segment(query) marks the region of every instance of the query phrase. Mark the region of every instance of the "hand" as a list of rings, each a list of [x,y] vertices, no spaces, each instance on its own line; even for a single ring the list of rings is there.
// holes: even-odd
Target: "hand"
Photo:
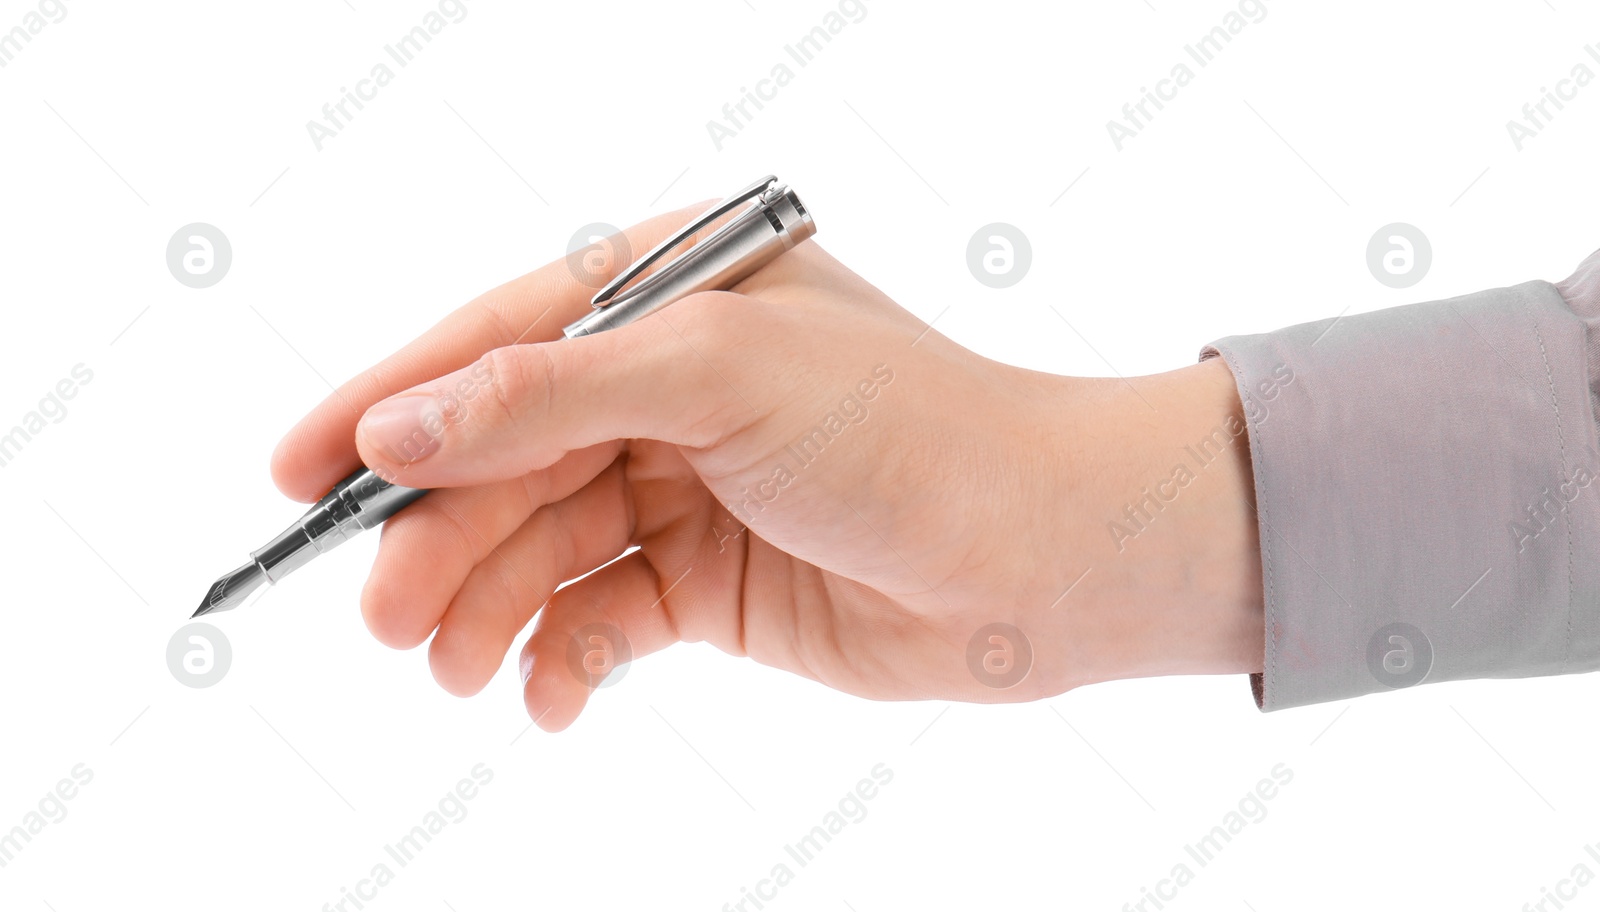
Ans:
[[[526,710],[546,730],[564,729],[582,710],[607,653],[641,656],[679,641],[701,641],[866,698],[1016,701],[1051,696],[1085,683],[1135,675],[1259,671],[1262,651],[1260,568],[1244,435],[1128,539],[1112,528],[1143,489],[1167,481],[1177,454],[1241,410],[1229,371],[1218,360],[1134,381],[1054,377],[989,361],[949,341],[807,240],[729,292],[697,294],[626,328],[560,342],[560,328],[586,312],[590,293],[561,260],[481,296],[323,402],[284,439],[273,459],[274,478],[287,495],[313,501],[361,461],[397,484],[441,489],[389,520],[360,605],[371,632],[388,646],[409,649],[429,638],[433,675],[452,694],[476,694],[493,675],[518,632],[539,613],[521,657]],[[626,232],[631,249],[646,250],[704,206],[652,219]],[[558,591],[554,590],[638,545],[638,551]]]

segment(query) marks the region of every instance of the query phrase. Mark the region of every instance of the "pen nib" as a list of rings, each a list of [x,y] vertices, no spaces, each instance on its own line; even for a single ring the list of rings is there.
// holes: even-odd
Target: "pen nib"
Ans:
[[[237,607],[244,602],[247,597],[267,579],[256,561],[252,561],[225,575],[212,584],[200,606],[191,617],[198,617],[219,611],[226,611]]]

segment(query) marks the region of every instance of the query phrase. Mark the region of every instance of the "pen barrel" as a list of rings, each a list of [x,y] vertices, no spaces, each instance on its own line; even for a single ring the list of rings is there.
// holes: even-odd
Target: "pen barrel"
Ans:
[[[376,527],[402,509],[427,493],[426,489],[407,488],[387,482],[370,469],[363,468],[345,478],[303,515],[299,521],[252,555],[270,581],[274,584],[318,555],[329,551],[363,531]]]
[[[812,217],[793,191],[783,187],[718,230],[605,305],[565,328],[564,335],[569,338],[596,333],[631,323],[693,293],[728,289],[816,232]]]

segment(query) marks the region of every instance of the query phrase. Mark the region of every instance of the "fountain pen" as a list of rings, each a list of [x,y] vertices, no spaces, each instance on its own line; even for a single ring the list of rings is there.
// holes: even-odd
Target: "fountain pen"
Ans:
[[[727,289],[815,233],[814,220],[794,192],[769,175],[715,205],[637,260],[593,295],[591,312],[563,329],[563,337],[569,339],[624,326],[695,292]],[[365,466],[342,480],[290,527],[250,555],[250,561],[214,581],[193,617],[237,608],[262,584],[276,584],[290,573],[362,531],[374,528],[429,492],[392,484]],[[743,211],[646,277],[639,278],[651,265],[717,220],[742,207]]]

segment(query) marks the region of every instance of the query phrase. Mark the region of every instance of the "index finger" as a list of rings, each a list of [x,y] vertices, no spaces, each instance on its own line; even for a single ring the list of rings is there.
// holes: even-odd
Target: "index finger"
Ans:
[[[602,269],[590,274],[570,267],[566,259],[558,260],[476,297],[385,360],[344,383],[291,429],[275,449],[271,464],[272,479],[284,494],[302,502],[314,502],[361,464],[355,445],[355,426],[369,406],[396,393],[469,366],[488,351],[521,342],[546,342],[560,337],[562,328],[588,311],[598,278],[608,280],[628,265],[612,256]],[[622,232],[627,249],[638,255],[656,245],[710,205],[704,203],[656,216]]]

